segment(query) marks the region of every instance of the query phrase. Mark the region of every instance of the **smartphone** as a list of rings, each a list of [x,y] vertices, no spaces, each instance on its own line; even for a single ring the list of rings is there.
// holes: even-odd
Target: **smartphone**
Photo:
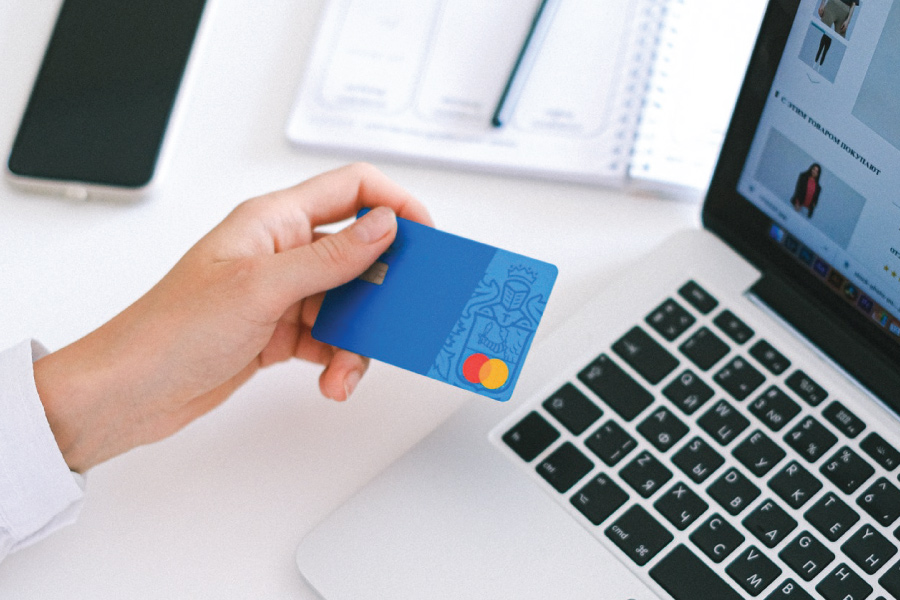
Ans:
[[[59,13],[7,162],[7,175],[12,182],[40,191],[61,193],[74,198],[103,197],[140,198],[156,182],[166,135],[172,121],[193,46],[198,34],[206,0],[64,0]]]

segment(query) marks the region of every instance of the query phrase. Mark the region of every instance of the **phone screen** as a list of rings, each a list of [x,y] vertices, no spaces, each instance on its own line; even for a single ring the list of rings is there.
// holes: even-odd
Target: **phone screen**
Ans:
[[[144,187],[152,178],[166,129],[206,0],[64,0],[10,155],[8,166],[14,175],[52,180],[71,181],[127,188]]]

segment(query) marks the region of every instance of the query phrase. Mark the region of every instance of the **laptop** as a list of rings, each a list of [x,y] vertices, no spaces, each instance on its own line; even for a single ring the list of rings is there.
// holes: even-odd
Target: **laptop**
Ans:
[[[297,565],[308,582],[327,600],[382,598],[600,598],[608,600],[884,600],[900,598],[900,226],[900,71],[900,1],[770,0],[703,210],[703,228],[680,233],[639,261],[532,351],[512,400],[506,404],[478,401],[466,405],[309,533],[298,547]]]

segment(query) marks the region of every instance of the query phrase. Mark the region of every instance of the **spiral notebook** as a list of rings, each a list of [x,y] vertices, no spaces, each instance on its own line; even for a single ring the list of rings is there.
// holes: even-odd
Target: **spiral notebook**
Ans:
[[[663,185],[667,170],[675,187],[704,188],[710,175],[765,4],[764,0],[751,0],[736,6],[716,0],[640,0],[624,3],[607,0],[565,0],[559,3],[511,118],[503,127],[492,127],[491,118],[541,3],[535,0],[330,0],[324,11],[303,83],[299,88],[287,126],[287,138],[299,145],[353,153],[354,158],[386,156],[474,169],[604,185],[623,185],[631,179],[642,179],[655,187]],[[696,68],[700,64],[723,65],[736,76],[723,79],[722,73],[706,71],[701,103],[696,90],[672,83],[685,62]],[[691,156],[691,176],[683,169],[673,168],[672,151]],[[696,107],[713,100],[719,104],[713,115]],[[723,23],[727,23],[728,44],[720,45]],[[704,66],[690,73],[701,77]],[[669,88],[684,97],[670,97]]]

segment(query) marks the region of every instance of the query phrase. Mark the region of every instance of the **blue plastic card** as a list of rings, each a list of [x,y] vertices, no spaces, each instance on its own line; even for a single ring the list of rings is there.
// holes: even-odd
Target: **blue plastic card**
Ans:
[[[503,402],[510,398],[557,276],[556,266],[399,218],[396,240],[371,268],[359,278],[327,292],[311,334],[315,339]]]

